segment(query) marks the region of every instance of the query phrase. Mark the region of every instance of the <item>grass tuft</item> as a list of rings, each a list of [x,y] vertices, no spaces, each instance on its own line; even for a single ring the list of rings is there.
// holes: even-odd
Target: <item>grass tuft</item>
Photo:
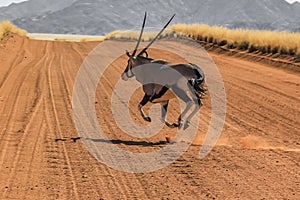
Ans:
[[[125,39],[134,40],[138,40],[140,32],[138,31],[123,31],[117,30],[110,33],[105,36],[105,40],[110,39]],[[159,32],[144,32],[142,37],[142,41],[145,42],[151,41],[157,34]],[[169,35],[172,35],[173,37],[177,37],[175,31],[168,29],[164,31],[164,33],[159,37],[161,38],[165,37]]]
[[[0,40],[2,40],[7,36],[11,34],[17,34],[21,36],[23,36],[27,35],[27,32],[26,31],[19,28],[15,26],[15,25],[8,21],[2,21],[4,22],[0,22]]]

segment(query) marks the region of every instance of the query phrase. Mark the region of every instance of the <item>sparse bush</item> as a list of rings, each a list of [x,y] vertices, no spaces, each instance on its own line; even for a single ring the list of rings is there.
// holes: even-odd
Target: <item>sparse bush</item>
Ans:
[[[271,52],[273,53],[271,54],[275,54],[279,52],[279,48],[280,47],[276,46],[274,47],[273,47]]]
[[[227,44],[227,48],[232,49],[234,49],[238,47],[238,43],[236,42],[232,42],[234,43],[229,43]]]
[[[203,41],[203,37],[200,35],[198,35],[197,38],[198,41]]]
[[[288,54],[292,56],[295,56],[297,51],[296,47],[295,49],[289,49],[289,50]]]
[[[263,47],[260,47],[260,52],[263,54],[267,53],[267,50],[265,46],[261,46]]]
[[[271,46],[269,44],[267,47],[267,53],[271,53],[272,51],[271,50]]]
[[[225,40],[221,40],[218,44],[219,46],[223,46],[227,44],[227,41]]]
[[[209,43],[213,43],[214,39],[213,37],[209,37],[208,40]]]
[[[259,49],[254,45],[250,45],[249,49],[248,50],[249,54],[250,53],[257,51]]]
[[[238,49],[241,50],[247,50],[249,46],[249,43],[246,41],[244,41],[238,44]]]
[[[27,34],[28,33],[24,30],[20,29],[11,23],[12,22],[6,21],[4,21],[0,23],[0,40],[1,40],[5,37],[9,35],[15,33],[13,34],[17,34],[23,36]]]
[[[280,50],[280,54],[287,55],[288,53],[288,52],[285,48],[281,48]]]

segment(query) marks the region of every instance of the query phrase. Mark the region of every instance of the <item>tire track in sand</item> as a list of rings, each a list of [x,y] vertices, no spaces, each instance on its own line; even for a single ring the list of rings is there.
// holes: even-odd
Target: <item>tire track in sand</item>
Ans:
[[[8,136],[14,140],[13,138],[17,139],[16,144],[18,144],[12,148],[16,149],[14,153],[8,152],[9,144],[8,142],[5,143],[4,150],[4,155],[1,160],[1,167],[5,161],[6,165],[6,169],[10,169],[10,173],[6,174],[6,178],[3,177],[6,182],[6,189],[3,193],[3,198],[7,198],[7,192],[15,189],[22,190],[25,194],[26,188],[19,188],[19,184],[15,184],[16,180],[19,179],[18,183],[26,183],[30,174],[31,168],[32,163],[30,162],[33,158],[37,146],[37,142],[40,141],[40,137],[35,137],[34,132],[29,129],[34,126],[36,122],[41,122],[35,119],[39,109],[42,103],[41,93],[36,93],[36,88],[37,84],[28,86],[28,85],[21,82],[29,82],[27,81],[33,77],[29,77],[32,71],[37,71],[35,80],[39,80],[41,74],[39,68],[40,63],[44,57],[42,56],[40,61],[37,62],[31,61],[29,65],[24,67],[20,72],[17,77],[22,77],[21,80],[20,85],[16,84],[19,89],[17,95],[16,102],[13,103],[14,110],[11,116],[19,114],[21,112],[21,116],[15,118],[18,119],[22,119],[18,128],[22,128],[17,131],[17,138],[13,137],[15,136],[13,128],[8,129]],[[29,96],[33,97],[33,101],[26,104],[22,103],[27,96]],[[22,174],[27,171],[27,179],[22,176],[18,176],[18,174]],[[22,153],[27,151],[31,156],[24,156]],[[23,109],[26,112],[22,113]],[[38,125],[37,129],[38,128],[42,125]],[[10,199],[14,197],[9,196]],[[22,184],[23,186],[27,184]],[[30,64],[32,64],[32,68]]]
[[[55,64],[57,65],[57,63],[55,63],[54,64],[55,56],[57,56],[52,54],[52,56],[48,58],[49,60],[48,68],[46,74],[47,72],[47,80],[49,88],[51,106],[52,108],[53,109],[47,111],[49,112],[53,112],[55,125],[56,128],[58,133],[55,134],[60,138],[64,138],[63,132],[61,128],[61,124],[60,119],[58,114],[58,110],[60,110],[60,112],[64,112],[63,111],[59,109],[65,108],[63,107],[57,108],[57,104],[54,93],[57,91],[61,91],[62,90],[60,84],[60,82],[56,83],[54,83],[54,78],[59,78],[55,76],[53,76],[52,67],[55,71]],[[72,190],[73,194],[69,194],[71,195],[73,199],[79,199],[79,197],[76,184],[73,170],[71,165],[68,151],[66,146],[65,143],[61,143],[61,144],[63,151],[63,156],[64,156],[70,178],[70,183],[72,186]],[[51,43],[49,50],[55,51],[54,46],[53,48],[53,43]],[[63,95],[62,97],[61,95],[62,99],[64,99]],[[55,80],[55,81],[59,81],[60,80]],[[69,181],[66,183],[69,184]]]
[[[127,173],[118,172],[102,164],[98,163],[94,170],[96,174],[99,174],[103,177],[100,179],[94,179],[93,175],[89,172],[84,172],[88,179],[90,179],[89,177],[92,177],[91,180],[100,190],[100,194],[97,192],[102,198],[107,199],[112,199],[121,198],[125,196],[130,197],[139,194],[138,196],[141,198],[149,198],[149,196],[146,196],[144,190],[140,190],[139,188],[142,188],[139,180],[135,178],[129,178]],[[108,127],[106,127],[106,131],[108,128],[110,133],[112,133],[116,130],[113,123],[111,127],[109,122],[107,123]],[[78,48],[81,47],[78,45],[72,45],[72,49],[76,51],[79,56],[82,56],[82,54]],[[62,70],[64,75],[64,77],[69,76],[70,71],[67,70],[71,68],[66,66],[66,71]],[[106,95],[111,88],[109,87],[103,91]],[[94,162],[98,162],[92,156],[88,158]],[[79,193],[84,194],[88,192],[83,190]],[[136,189],[136,194],[132,194],[132,190]],[[79,165],[81,171],[87,171],[82,169],[82,165]],[[106,190],[111,190],[110,193],[103,192]],[[76,156],[83,156],[85,155],[80,155],[80,151]],[[110,183],[110,187],[108,187],[107,183]],[[72,155],[75,156],[73,152],[72,151]],[[94,190],[88,189],[92,192]]]
[[[0,161],[0,171],[3,164],[3,160],[7,150],[8,143],[13,142],[9,139],[19,134],[18,132],[22,131],[22,126],[24,126],[23,120],[19,123],[17,122],[25,116],[23,112],[21,116],[18,116],[17,113],[21,108],[17,106],[24,100],[24,93],[26,93],[26,88],[29,85],[23,84],[25,80],[29,80],[28,76],[30,75],[28,71],[35,71],[31,67],[31,65],[38,66],[37,60],[40,60],[37,58],[31,58],[30,60],[23,62],[19,62],[15,63],[14,70],[15,75],[6,78],[6,88],[2,92],[0,88],[1,95],[7,97],[3,101],[10,106],[3,106],[1,111],[1,115],[3,115],[0,120],[1,124],[4,124],[4,128],[3,128],[0,140],[0,145],[4,147],[2,153]],[[20,58],[18,59],[24,59],[23,55],[16,51],[16,53]],[[22,42],[23,46],[21,47],[25,48],[24,45],[25,42]],[[35,55],[38,57],[40,55]],[[35,107],[31,105],[30,107]],[[23,49],[20,50],[23,52]]]

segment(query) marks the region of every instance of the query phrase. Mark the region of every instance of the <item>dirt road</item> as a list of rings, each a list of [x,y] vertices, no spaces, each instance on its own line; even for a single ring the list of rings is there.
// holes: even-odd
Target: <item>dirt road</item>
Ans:
[[[80,140],[76,140],[77,135],[72,116],[71,100],[75,76],[83,60],[98,43],[78,43],[30,40],[13,35],[6,43],[0,45],[0,199],[300,199],[300,125],[299,121],[300,111],[300,78],[299,73],[279,69],[274,67],[213,53],[210,54],[218,66],[224,80],[227,98],[227,110],[226,123],[218,144],[209,155],[203,159],[198,158],[199,150],[203,137],[203,132],[210,119],[210,100],[206,97],[201,113],[201,127],[194,143],[182,157],[166,168],[151,173],[137,174],[116,171],[99,162],[89,153]],[[99,121],[108,137],[120,147],[133,152],[149,151],[165,146],[161,142],[169,130],[165,128],[162,133],[147,140],[132,138],[118,130],[110,115],[109,98],[112,87],[110,80],[118,79],[126,63],[125,59],[123,65],[117,65],[116,71],[109,72],[97,90],[96,109]],[[142,94],[137,91],[136,96],[131,99],[131,108],[133,117],[136,123],[144,123],[135,110]],[[176,116],[178,111],[170,108],[170,116]]]

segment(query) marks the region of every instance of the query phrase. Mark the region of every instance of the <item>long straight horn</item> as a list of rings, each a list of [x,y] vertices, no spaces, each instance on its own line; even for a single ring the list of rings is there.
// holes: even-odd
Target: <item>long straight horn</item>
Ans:
[[[146,52],[146,51],[157,39],[166,28],[168,26],[175,16],[175,13],[165,25],[162,29],[150,43],[137,55],[139,56]]]
[[[140,43],[144,28],[146,20],[147,14],[147,12],[145,12],[143,23],[141,31],[139,37],[137,44],[132,55],[133,56],[135,56],[136,53],[139,45]]]

